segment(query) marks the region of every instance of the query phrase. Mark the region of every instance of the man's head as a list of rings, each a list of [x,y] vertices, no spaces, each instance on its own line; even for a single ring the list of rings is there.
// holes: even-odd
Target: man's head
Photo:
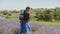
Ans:
[[[26,13],[29,13],[30,9],[30,7],[26,7],[25,11],[26,9]]]

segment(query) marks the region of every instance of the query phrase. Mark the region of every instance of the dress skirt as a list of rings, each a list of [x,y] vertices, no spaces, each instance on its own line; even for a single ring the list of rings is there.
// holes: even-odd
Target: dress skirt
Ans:
[[[20,21],[21,24],[20,25],[21,30],[20,28],[20,34],[30,34],[31,29],[30,28],[30,24],[28,22]]]

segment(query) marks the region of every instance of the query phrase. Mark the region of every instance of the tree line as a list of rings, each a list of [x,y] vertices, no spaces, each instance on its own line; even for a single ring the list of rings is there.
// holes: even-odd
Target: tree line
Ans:
[[[49,8],[51,9],[44,8],[46,9],[43,8],[33,9],[34,13],[35,11],[35,16],[33,17],[37,18],[37,21],[41,20],[46,21],[51,21],[60,20],[60,8],[58,7],[54,8]]]
[[[51,9],[45,8],[40,8],[34,9],[30,8],[32,9],[31,12],[32,14],[35,14],[35,16],[33,15],[34,19],[35,17],[38,22],[40,20],[47,21],[51,21],[60,20],[60,7],[55,7],[57,8],[49,8]],[[0,15],[3,14],[3,15],[7,15],[11,16],[13,12],[14,13],[19,13],[21,11],[12,10],[14,11],[3,10],[5,11],[0,10]]]

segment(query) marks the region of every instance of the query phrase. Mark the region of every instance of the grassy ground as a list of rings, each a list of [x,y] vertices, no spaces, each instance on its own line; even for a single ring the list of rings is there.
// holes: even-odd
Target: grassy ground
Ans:
[[[60,26],[60,21],[53,21],[55,22],[47,21],[29,21],[32,23],[41,24],[52,25]]]
[[[52,25],[56,25],[60,26],[60,21],[53,21],[55,22],[49,21],[36,21],[36,18],[32,17],[35,16],[35,12],[30,12],[31,18],[30,22],[33,23],[41,24],[45,24],[50,25],[51,24]],[[19,20],[19,16],[18,18],[19,14],[20,13],[12,13],[12,15],[7,17],[9,18],[7,19],[14,19]],[[5,17],[6,17],[6,16],[5,15]]]

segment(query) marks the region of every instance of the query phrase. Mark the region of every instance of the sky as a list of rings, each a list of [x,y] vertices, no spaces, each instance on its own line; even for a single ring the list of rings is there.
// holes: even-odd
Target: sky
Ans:
[[[25,7],[30,6],[28,7],[35,8],[49,8],[60,7],[60,0],[0,0],[0,10],[16,10],[21,9],[25,9]]]

